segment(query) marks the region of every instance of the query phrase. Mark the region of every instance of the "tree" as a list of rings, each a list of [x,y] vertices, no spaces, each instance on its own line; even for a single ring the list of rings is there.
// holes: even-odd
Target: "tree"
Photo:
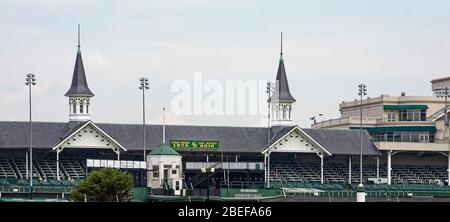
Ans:
[[[70,195],[70,199],[74,201],[86,201],[109,202],[127,202],[132,200],[132,194],[131,190],[133,186],[133,180],[131,175],[125,172],[112,168],[101,168],[103,169],[96,170],[92,172],[82,181],[74,188]]]

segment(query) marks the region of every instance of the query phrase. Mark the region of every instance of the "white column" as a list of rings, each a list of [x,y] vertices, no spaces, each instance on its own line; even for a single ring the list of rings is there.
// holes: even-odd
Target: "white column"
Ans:
[[[60,171],[59,167],[60,169],[59,164],[59,152],[60,152],[58,148],[57,148],[56,152],[57,156],[56,155],[57,159],[56,161],[57,173],[57,179],[59,182],[60,178]]]
[[[28,167],[29,169],[28,158],[28,150],[26,150],[26,164],[25,162],[26,170],[26,179],[30,178],[29,177],[29,172]]]
[[[391,185],[391,158],[392,152],[390,149],[387,153],[387,172],[388,176],[387,174],[388,185]]]
[[[376,170],[377,180],[379,180],[379,157],[378,155],[376,159],[377,169]]]
[[[163,186],[164,178],[164,166],[163,161],[159,161],[159,176],[160,186]]]
[[[352,177],[352,173],[351,175],[352,171],[352,158],[350,155],[349,160],[349,170],[348,174],[349,172],[348,183],[351,184],[352,182],[351,181]]]
[[[120,151],[118,151],[117,154],[117,160],[120,160]]]
[[[268,163],[267,172],[268,170],[267,175],[268,173],[267,182],[267,187],[270,187],[270,151],[268,154],[268,158],[267,163]]]
[[[448,154],[448,186],[450,186],[450,151]]]
[[[320,155],[321,163],[321,184],[325,183],[324,182],[324,178],[323,169],[324,168],[323,163],[323,155]]]
[[[207,152],[206,157],[206,161],[208,164],[209,160],[209,154]]]
[[[264,154],[264,183],[268,182],[267,181],[267,156],[268,155]]]

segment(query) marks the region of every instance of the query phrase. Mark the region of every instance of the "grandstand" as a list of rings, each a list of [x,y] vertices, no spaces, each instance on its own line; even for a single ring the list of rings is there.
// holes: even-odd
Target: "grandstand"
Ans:
[[[60,107],[69,110],[69,122],[32,122],[33,133],[32,188],[27,177],[27,160],[24,156],[29,154],[30,140],[29,121],[0,121],[0,193],[60,192],[66,193],[92,170],[99,167],[117,167],[132,174],[135,187],[150,188],[152,193],[165,192],[171,186],[181,187],[179,181],[191,192],[214,187],[218,190],[238,188],[251,189],[270,188],[267,192],[273,194],[285,188],[293,192],[310,189],[353,193],[360,177],[359,164],[359,154],[363,159],[363,183],[368,184],[367,189],[378,192],[405,191],[448,192],[448,186],[443,186],[450,176],[450,152],[449,143],[436,143],[434,128],[427,125],[422,127],[410,126],[408,130],[429,130],[428,134],[399,134],[401,138],[409,139],[401,144],[391,140],[390,148],[379,148],[387,141],[374,141],[367,130],[346,129],[302,128],[294,124],[291,118],[292,106],[296,101],[289,90],[283,58],[280,57],[274,92],[269,100],[271,111],[270,127],[243,127],[133,124],[97,123],[89,119],[93,104],[91,99],[94,95],[88,87],[80,50],[78,50],[71,85],[67,93],[69,107]],[[163,150],[154,155],[176,156],[178,162],[168,158],[155,164],[147,158],[158,146]],[[122,167],[122,161],[141,161],[140,167]],[[88,165],[88,160],[96,160],[113,163],[99,166]],[[383,104],[383,109],[392,110],[392,106]],[[238,194],[238,196],[258,196],[253,194]],[[154,186],[149,178],[157,178]],[[372,184],[374,178],[379,183],[389,184]],[[206,168],[216,169],[206,173]],[[173,180],[176,174],[178,181]]]
[[[275,182],[292,183],[320,183],[320,165],[316,164],[299,163],[292,161],[279,161],[274,163],[271,173],[271,180]],[[439,181],[444,182],[447,178],[447,171],[446,167],[432,166],[414,166],[394,165],[392,168],[392,172],[393,184],[435,184]],[[325,183],[338,183],[343,184],[349,182],[348,166],[341,164],[324,164],[324,177]],[[363,165],[363,179],[364,183],[369,183],[369,178],[377,178],[377,169],[376,165]],[[359,183],[360,178],[359,173],[359,165],[352,165],[351,182],[356,184]],[[387,168],[384,166],[379,166],[379,178],[387,178]]]
[[[0,157],[0,178],[10,179],[16,179],[20,180],[26,179],[26,160],[19,158],[10,158]],[[82,159],[75,160],[73,159],[63,159],[60,166],[61,170],[60,176],[64,179],[82,179],[86,176],[85,170],[83,167],[84,164]],[[55,160],[49,159],[41,159],[33,161],[33,178],[40,180],[49,179],[57,179],[56,168],[56,164]]]

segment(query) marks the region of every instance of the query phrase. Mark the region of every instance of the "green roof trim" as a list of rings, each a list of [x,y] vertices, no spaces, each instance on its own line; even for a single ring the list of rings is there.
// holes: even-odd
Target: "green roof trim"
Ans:
[[[435,126],[390,126],[388,127],[363,127],[363,129],[368,131],[369,133],[376,132],[435,132],[437,131]],[[352,127],[349,129],[352,129],[357,130],[361,128],[357,127]]]
[[[179,155],[174,149],[170,147],[171,146],[165,143],[162,143],[156,148],[151,151],[149,155],[172,155],[179,156]]]
[[[430,108],[426,105],[384,105],[384,110],[394,110],[411,109],[419,109],[424,110],[422,109],[426,109]]]

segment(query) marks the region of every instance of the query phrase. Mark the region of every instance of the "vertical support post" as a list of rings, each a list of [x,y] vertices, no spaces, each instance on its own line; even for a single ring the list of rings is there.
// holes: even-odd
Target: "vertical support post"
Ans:
[[[448,172],[448,179],[447,177],[448,181],[448,186],[450,186],[450,151],[447,156],[448,156],[448,170],[447,168]]]
[[[29,135],[30,142],[29,147],[30,150],[29,151],[30,158],[29,159],[29,179],[31,188],[31,192],[32,192],[33,184],[33,158],[32,141],[32,88],[31,90],[33,83],[32,85],[30,81],[29,88]]]
[[[321,184],[325,183],[324,182],[324,176],[323,171],[324,167],[323,164],[323,160],[324,156],[322,155],[320,155],[321,163]]]
[[[120,161],[120,151],[121,150],[117,151],[117,160]]]
[[[444,122],[447,129],[449,126],[449,122],[447,113],[448,107],[447,108],[448,101],[449,91],[449,87],[445,87],[444,90],[445,103],[444,112]]]
[[[264,154],[264,183],[268,182],[267,181],[267,156],[268,155]]]
[[[159,161],[159,177],[161,185],[162,187],[164,183],[164,166],[163,161]]]
[[[56,159],[57,175],[57,179],[59,182],[60,178],[60,170],[59,163],[60,165],[59,160],[59,152],[60,152],[59,148],[57,148],[56,153],[56,158],[58,159]]]
[[[267,186],[269,189],[270,185],[270,178],[271,174],[270,169],[270,151],[267,156]]]
[[[25,158],[26,164],[25,163],[26,168],[26,179],[30,178],[29,177],[28,162],[28,151],[27,148],[25,154],[26,152],[26,160]]]
[[[142,115],[143,121],[143,126],[142,124],[143,130],[143,148],[144,162],[146,162],[146,137],[145,126],[146,122],[145,117],[145,89],[143,86],[142,91],[142,100],[143,108],[142,112],[143,116]]]
[[[348,179],[348,183],[351,184],[352,182],[351,183],[352,177],[352,158],[350,155],[349,160],[349,169],[348,173],[349,173]]]
[[[206,153],[206,162],[209,163],[209,155],[210,154]]]
[[[390,149],[387,153],[387,172],[388,176],[387,174],[388,178],[387,179],[388,185],[391,185],[391,158],[392,152]]]
[[[378,181],[380,177],[379,176],[379,164],[380,160],[378,155],[376,158],[376,161],[377,166],[376,173],[377,179]]]

